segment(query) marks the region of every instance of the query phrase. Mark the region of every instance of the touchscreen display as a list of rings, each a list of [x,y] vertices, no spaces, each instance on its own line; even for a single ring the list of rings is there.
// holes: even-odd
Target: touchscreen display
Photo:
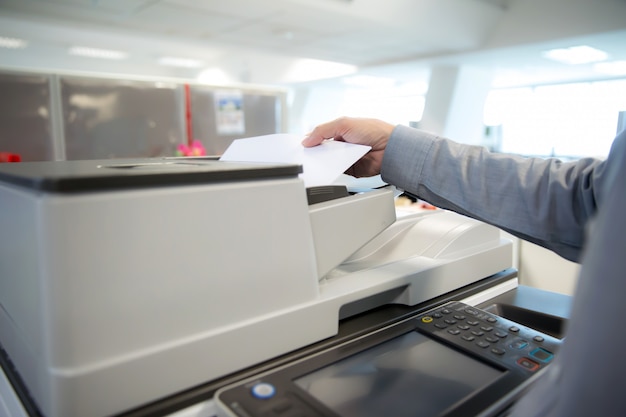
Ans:
[[[384,415],[398,417],[430,417],[439,415],[454,404],[494,381],[505,372],[465,355],[422,334],[414,331],[298,378],[294,382],[308,393],[343,417],[379,417]]]

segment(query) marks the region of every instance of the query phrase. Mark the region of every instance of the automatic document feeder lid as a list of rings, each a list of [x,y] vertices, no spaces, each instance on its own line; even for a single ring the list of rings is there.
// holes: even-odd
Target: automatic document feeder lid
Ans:
[[[41,192],[71,193],[89,191],[89,192],[122,189],[202,184],[231,181],[253,180],[296,176],[302,172],[302,166],[293,164],[226,162],[208,158],[147,158],[143,159],[120,159],[96,160],[27,162],[0,164],[0,181]]]

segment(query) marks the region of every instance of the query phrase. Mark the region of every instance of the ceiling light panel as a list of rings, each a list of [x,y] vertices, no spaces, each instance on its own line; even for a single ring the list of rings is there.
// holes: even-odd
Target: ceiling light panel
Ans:
[[[103,59],[118,60],[122,60],[128,58],[128,53],[121,51],[105,49],[94,48],[81,46],[75,46],[69,49],[68,53],[72,55]]]
[[[575,65],[584,64],[603,61],[608,59],[608,54],[601,50],[585,45],[580,45],[567,48],[562,48],[545,51],[542,54],[545,58],[571,65]]]
[[[205,62],[195,59],[185,58],[167,56],[159,58],[158,62],[160,65],[167,66],[187,68],[198,68],[203,66]]]
[[[15,49],[20,49],[25,48],[28,44],[29,43],[25,40],[16,38],[6,37],[0,37],[0,47],[4,48]]]

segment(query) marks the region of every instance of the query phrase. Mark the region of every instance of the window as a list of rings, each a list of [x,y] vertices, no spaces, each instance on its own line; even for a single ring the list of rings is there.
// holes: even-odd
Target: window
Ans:
[[[491,139],[495,149],[503,152],[541,156],[555,156],[565,158],[577,158],[585,156],[606,157],[617,130],[620,111],[626,110],[626,79],[617,80],[556,85],[526,88],[495,90],[489,94],[485,108],[485,125],[494,127],[487,130],[496,137]]]

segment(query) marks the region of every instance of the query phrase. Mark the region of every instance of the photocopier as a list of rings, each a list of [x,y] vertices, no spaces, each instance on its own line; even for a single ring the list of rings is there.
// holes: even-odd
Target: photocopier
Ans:
[[[560,338],[521,323],[480,305],[518,287],[511,243],[493,226],[444,210],[398,212],[390,186],[355,194],[336,187],[307,188],[299,177],[301,166],[290,164],[228,162],[205,158],[149,158],[0,164],[0,412],[12,417],[205,416],[256,416],[495,415],[506,407],[503,398],[522,391],[557,355]]]

